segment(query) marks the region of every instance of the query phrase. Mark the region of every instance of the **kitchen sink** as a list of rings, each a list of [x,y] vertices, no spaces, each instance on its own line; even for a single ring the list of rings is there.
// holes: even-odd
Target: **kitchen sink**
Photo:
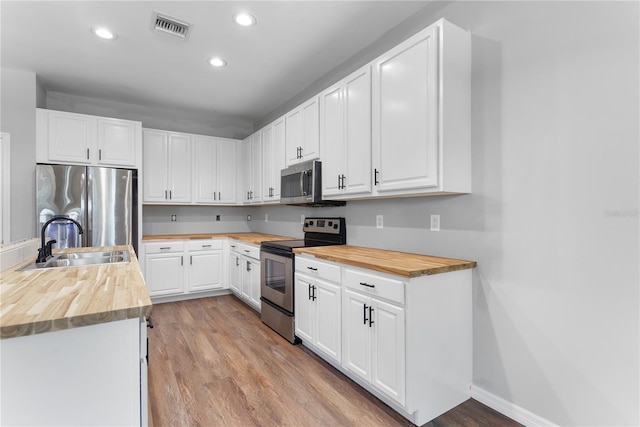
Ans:
[[[115,250],[113,251],[83,252],[64,253],[55,255],[44,263],[39,263],[33,262],[19,269],[20,270],[27,270],[45,268],[59,268],[80,266],[95,265],[118,263],[125,263],[130,262],[130,255],[128,250]]]

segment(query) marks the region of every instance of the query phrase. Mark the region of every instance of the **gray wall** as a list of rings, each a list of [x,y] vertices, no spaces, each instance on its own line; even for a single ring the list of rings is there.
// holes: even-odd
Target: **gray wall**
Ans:
[[[478,260],[474,276],[474,385],[559,425],[640,425],[639,410],[639,319],[639,124],[639,4],[635,2],[484,2],[439,3],[424,9],[387,37],[400,41],[442,16],[473,33],[472,110],[473,194],[464,196],[360,202],[332,209],[255,208],[250,229],[299,236],[300,214],[315,215],[340,214],[348,218],[348,243]],[[428,232],[428,214],[440,213],[442,232]],[[385,229],[375,229],[375,214],[384,214]],[[356,67],[344,64],[345,71]]]
[[[3,67],[0,71],[1,75],[1,84],[0,131],[11,134],[11,157],[10,164],[11,168],[10,241],[17,241],[35,236],[35,196],[34,192],[35,184],[35,119],[36,97],[36,77],[34,73],[28,71],[16,70]]]

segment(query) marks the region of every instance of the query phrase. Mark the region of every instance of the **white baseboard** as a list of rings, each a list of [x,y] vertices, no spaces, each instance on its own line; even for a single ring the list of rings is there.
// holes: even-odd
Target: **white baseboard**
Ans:
[[[547,427],[556,426],[555,424],[525,409],[474,385],[471,385],[471,398],[476,400],[510,418],[528,427]]]

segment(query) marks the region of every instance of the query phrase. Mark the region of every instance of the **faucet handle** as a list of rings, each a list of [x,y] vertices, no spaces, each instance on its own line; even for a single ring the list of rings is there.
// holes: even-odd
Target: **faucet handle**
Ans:
[[[55,243],[57,243],[57,240],[53,239],[47,242],[45,246],[46,248],[45,253],[45,257],[48,257],[52,255],[52,245]]]

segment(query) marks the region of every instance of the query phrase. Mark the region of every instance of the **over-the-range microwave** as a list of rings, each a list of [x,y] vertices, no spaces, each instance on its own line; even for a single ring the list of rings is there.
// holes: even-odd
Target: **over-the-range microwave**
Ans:
[[[345,201],[326,201],[322,199],[321,189],[322,183],[321,161],[317,160],[313,160],[298,164],[293,165],[281,171],[281,195],[280,204],[297,205],[324,206],[337,206],[344,205]]]

